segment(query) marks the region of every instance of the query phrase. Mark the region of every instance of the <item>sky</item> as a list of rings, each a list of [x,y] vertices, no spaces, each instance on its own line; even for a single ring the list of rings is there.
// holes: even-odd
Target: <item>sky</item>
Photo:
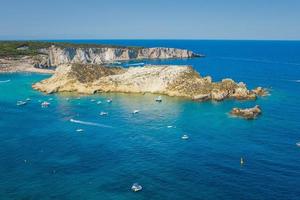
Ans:
[[[242,39],[265,40],[300,40],[300,0],[47,0],[0,0],[0,40],[15,39]]]

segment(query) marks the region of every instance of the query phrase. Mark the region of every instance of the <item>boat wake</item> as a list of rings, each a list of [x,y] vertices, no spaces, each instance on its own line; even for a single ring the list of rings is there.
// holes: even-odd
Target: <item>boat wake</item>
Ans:
[[[126,64],[124,65],[125,67],[134,66],[143,66],[146,64],[144,63],[134,63],[130,64]]]
[[[7,80],[0,80],[0,83],[6,83],[12,81],[9,79]]]
[[[110,126],[98,123],[90,122],[82,121],[80,120],[70,119],[70,122],[80,124],[86,125],[99,127],[104,128],[112,128],[114,127]]]

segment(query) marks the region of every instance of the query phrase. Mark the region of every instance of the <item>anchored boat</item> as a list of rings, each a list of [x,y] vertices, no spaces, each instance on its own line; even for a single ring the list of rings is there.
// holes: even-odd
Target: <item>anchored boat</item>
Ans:
[[[137,183],[134,183],[131,188],[133,190],[131,191],[137,192],[142,190],[142,186]]]
[[[41,106],[43,107],[47,107],[51,104],[49,102],[45,101],[41,103]]]
[[[157,102],[162,102],[162,98],[163,97],[159,96],[154,100]]]
[[[134,110],[132,113],[132,114],[136,114],[140,112],[139,110]]]
[[[189,139],[188,134],[187,136],[186,134],[181,137],[184,141],[185,140]]]
[[[108,115],[108,112],[100,112],[100,116],[104,116]]]

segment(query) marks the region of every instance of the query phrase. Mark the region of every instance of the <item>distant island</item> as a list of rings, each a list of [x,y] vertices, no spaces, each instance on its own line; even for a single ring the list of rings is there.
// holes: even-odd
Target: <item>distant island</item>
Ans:
[[[39,42],[0,42],[0,66],[2,72],[26,71],[54,73],[54,76],[33,85],[34,89],[47,93],[62,92],[75,92],[89,94],[100,92],[150,93],[161,94],[171,96],[183,97],[199,101],[212,100],[220,101],[229,98],[244,100],[247,99],[254,99],[258,96],[266,95],[266,90],[260,87],[249,90],[243,82],[237,83],[231,79],[224,79],[219,82],[213,82],[211,76],[202,77],[190,66],[174,66],[170,65],[158,66],[128,67],[130,68],[108,66],[108,64],[121,61],[145,59],[155,59],[190,58],[204,56],[188,50],[182,49],[158,47],[154,48],[116,46],[108,45],[77,44],[65,43]]]
[[[161,59],[184,58],[201,57],[202,55],[193,53],[192,51],[181,49],[157,47],[153,48],[149,48],[129,46],[104,45],[98,44],[75,44],[71,43],[49,42],[25,41],[2,41],[0,44],[0,72],[16,72],[21,71],[54,73],[53,68],[63,64],[74,64],[78,63],[83,64],[102,64],[100,65],[111,63],[118,61],[148,59]]]

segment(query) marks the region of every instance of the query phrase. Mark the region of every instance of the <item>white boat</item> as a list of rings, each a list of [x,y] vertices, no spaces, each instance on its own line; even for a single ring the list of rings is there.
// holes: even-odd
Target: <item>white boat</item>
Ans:
[[[83,132],[85,130],[81,129],[76,129],[76,132]]]
[[[107,99],[107,103],[111,103],[112,101],[112,99]]]
[[[89,100],[92,102],[93,102],[97,101],[94,99]]]
[[[101,101],[97,101],[97,104],[101,104],[102,102]]]
[[[137,183],[134,183],[131,188],[133,190],[131,191],[137,192],[142,190],[142,186]]]
[[[189,139],[188,134],[187,136],[186,134],[181,137],[184,141],[185,140]]]
[[[300,142],[297,142],[296,144],[299,148],[300,146]]]
[[[134,110],[132,113],[132,114],[136,114],[140,112],[139,110]]]
[[[47,107],[51,104],[49,102],[45,101],[41,103],[41,106],[43,107]]]
[[[21,106],[27,104],[27,102],[23,101],[17,101],[16,105],[19,106]]]
[[[31,101],[31,99],[29,98],[27,98],[26,101]]]
[[[159,96],[154,100],[157,102],[162,102],[162,98],[163,97]]]
[[[100,116],[104,116],[108,115],[108,112],[100,112]]]
[[[168,128],[172,128],[174,127],[170,125],[168,126],[166,127]]]

